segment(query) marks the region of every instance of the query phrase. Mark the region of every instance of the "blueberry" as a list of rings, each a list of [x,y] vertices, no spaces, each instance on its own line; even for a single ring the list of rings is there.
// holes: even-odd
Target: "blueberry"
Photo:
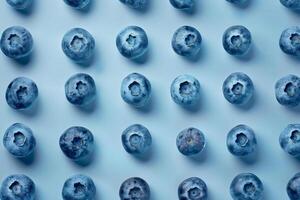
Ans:
[[[173,49],[178,55],[190,57],[197,55],[200,50],[202,39],[201,35],[197,29],[193,27],[189,26],[183,26],[178,29],[175,32],[172,39],[172,47]]]
[[[263,184],[259,178],[255,175],[251,173],[244,173],[237,175],[233,180],[230,186],[230,192],[233,199],[234,200],[258,200],[262,199],[263,195]]]
[[[65,94],[67,99],[71,104],[79,106],[84,106],[89,104],[95,100],[96,94],[96,88],[95,83],[93,79],[90,75],[82,73],[78,73],[69,78],[67,82],[65,84]]]
[[[69,158],[75,161],[82,161],[89,157],[92,153],[94,148],[94,141],[93,134],[87,129],[83,127],[75,126],[66,130],[61,136],[59,142],[60,147],[64,154]]]
[[[295,157],[296,157],[300,156],[300,124],[289,124],[281,133],[279,138],[279,142],[282,149],[289,154]]]
[[[299,105],[300,101],[300,79],[298,76],[292,75],[288,75],[283,77],[275,83],[275,93],[277,101],[282,105],[292,107]]]
[[[227,1],[234,4],[239,5],[246,5],[244,4],[248,3],[249,0],[225,0]]]
[[[290,200],[299,200],[300,198],[300,173],[298,173],[294,175],[289,181],[286,188],[288,196],[289,196]]]
[[[198,103],[200,99],[200,84],[198,80],[194,77],[189,75],[180,75],[172,82],[170,90],[173,101],[178,104],[181,105],[185,106],[194,105]]]
[[[120,2],[121,2],[132,8],[137,9],[143,9],[147,6],[148,0],[120,0]]]
[[[146,152],[150,147],[152,143],[152,138],[150,133],[148,129],[145,127],[139,124],[135,124],[130,126],[122,132],[122,143],[124,148],[128,153],[133,154],[142,154]]]
[[[23,158],[28,156],[32,154],[34,150],[36,145],[36,141],[32,131],[31,129],[23,124],[19,123],[14,123],[16,124],[11,125],[6,131],[3,138],[3,142],[4,146],[7,150],[10,153],[14,156],[19,158]]]
[[[7,103],[10,107],[14,109],[19,110],[25,109],[29,107],[34,103],[38,96],[38,89],[35,83],[35,82],[30,79],[23,77],[19,77],[15,79],[8,85],[6,92],[6,99]]]
[[[83,175],[75,175],[66,180],[64,184],[62,192],[62,196],[64,200],[95,200],[96,188],[93,181],[90,177]]]
[[[35,198],[35,185],[33,181],[28,177],[24,175],[20,174],[14,174],[16,175],[11,175],[4,179],[2,183],[1,190],[1,200],[34,200]]]
[[[146,181],[142,179],[137,177],[132,177],[134,178],[130,178],[124,181],[121,186],[119,192],[120,200],[150,200],[150,190],[149,186]]]
[[[186,9],[184,10],[188,9],[186,10],[192,9],[195,5],[195,1],[193,0],[169,0],[172,6],[177,9]]]
[[[33,1],[34,0],[6,0],[9,5],[18,10],[24,10],[30,7]]]
[[[183,181],[179,186],[178,190],[178,194],[179,200],[206,200],[208,199],[208,195],[206,183],[201,179],[197,177],[192,177]]]
[[[285,53],[292,56],[299,57],[300,57],[300,27],[296,26],[294,26],[284,30],[281,35],[279,43],[281,50]],[[300,8],[300,1],[298,1],[299,6]]]
[[[85,8],[90,4],[91,0],[64,0],[65,3],[70,6],[76,9],[81,9]]]
[[[254,94],[254,86],[252,80],[245,74],[240,72],[236,72],[229,75],[226,79],[223,84],[222,91],[223,89],[223,94],[226,100],[232,104],[242,105],[246,104],[250,101]]]
[[[227,136],[227,147],[230,153],[236,156],[245,156],[249,155],[255,151],[257,143],[254,131],[249,127],[245,125],[239,125],[230,130]]]
[[[116,45],[118,49],[119,52],[125,57],[131,59],[135,59],[140,57],[145,54],[148,48],[148,38],[146,32],[141,28],[137,26],[128,26],[123,30],[119,33],[116,39]]]
[[[294,10],[299,10],[300,8],[300,0],[280,0],[280,1],[282,4],[283,5],[288,8]]]
[[[226,51],[230,54],[232,55],[239,56],[245,55],[249,50],[251,46],[251,41],[252,39],[250,31],[246,28],[247,27],[236,25],[238,26],[232,26],[230,27],[224,32],[223,37],[223,46]]]
[[[144,76],[140,74],[136,73],[132,73],[123,79],[121,86],[121,96],[125,102],[132,105],[136,107],[142,107],[146,105],[149,101],[151,97],[151,85],[148,79]]]
[[[200,153],[204,148],[206,144],[205,137],[203,133],[199,130],[195,128],[189,128],[185,129],[179,133],[176,140],[176,144],[178,149],[183,155],[188,156],[194,155]]]
[[[78,63],[85,63],[89,61],[93,55],[94,53],[95,45],[95,41],[92,35],[87,31],[81,28],[74,28],[70,30],[63,37],[61,46],[63,51],[67,57]]]
[[[26,57],[32,52],[33,46],[33,40],[32,36],[29,31],[24,28],[25,27],[17,26],[13,26],[8,28],[7,28],[2,34],[0,42],[1,49],[4,54],[8,57],[12,58],[13,59],[20,59]]]

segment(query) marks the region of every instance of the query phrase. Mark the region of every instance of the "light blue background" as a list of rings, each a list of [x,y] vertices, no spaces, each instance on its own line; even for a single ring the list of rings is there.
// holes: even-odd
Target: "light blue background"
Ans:
[[[274,94],[274,83],[281,77],[290,73],[299,74],[299,61],[283,54],[278,46],[278,39],[283,29],[293,25],[299,25],[300,16],[286,9],[276,0],[252,0],[250,7],[243,9],[235,7],[224,0],[205,1],[201,0],[197,1],[197,9],[193,15],[184,13],[174,9],[167,0],[151,0],[150,8],[144,14],[125,7],[117,0],[94,0],[92,7],[87,13],[78,12],[65,5],[62,0],[35,0],[35,7],[30,15],[21,14],[12,9],[2,0],[0,4],[0,32],[11,25],[21,25],[29,29],[34,37],[35,45],[32,60],[26,65],[19,64],[7,58],[1,53],[0,58],[0,132],[1,138],[7,127],[16,122],[25,123],[33,129],[37,140],[37,150],[33,163],[25,164],[11,157],[1,143],[0,154],[0,179],[12,173],[25,173],[33,179],[37,186],[38,199],[51,200],[61,198],[61,189],[65,179],[74,174],[81,173],[91,176],[96,183],[99,199],[113,200],[118,198],[119,185],[127,178],[133,176],[141,176],[151,185],[152,200],[177,199],[177,187],[182,180],[191,176],[199,176],[208,184],[210,200],[230,199],[228,187],[234,176],[242,172],[251,172],[257,174],[265,184],[265,200],[288,200],[285,189],[287,182],[299,169],[299,162],[285,154],[279,147],[278,137],[282,129],[289,123],[299,122],[299,111],[284,108],[277,103]],[[74,164],[63,155],[58,145],[58,140],[62,132],[73,125],[87,126],[94,134],[97,148],[95,159],[89,166],[83,167]],[[84,68],[73,63],[61,52],[60,44],[63,33],[74,27],[83,27],[92,33],[96,40],[97,54],[92,66]],[[76,72],[85,72],[93,76],[96,82],[99,96],[94,110],[89,112],[77,109],[67,102],[64,95],[64,82]],[[128,25],[139,25],[147,31],[150,45],[148,60],[142,64],[131,62],[120,55],[115,46],[115,34]],[[151,81],[153,89],[153,103],[148,110],[140,111],[130,107],[122,101],[119,92],[121,80],[132,71],[144,74]],[[8,107],[4,97],[6,88],[10,81],[18,76],[27,76],[36,81],[40,92],[39,99],[35,110],[28,113],[17,112]],[[246,163],[230,155],[226,148],[225,142],[226,134],[231,128],[240,123],[244,123],[252,127],[256,132],[258,141],[258,157],[254,163]],[[231,73],[238,71],[246,72],[252,79],[256,89],[256,97],[253,106],[248,109],[240,109],[229,104],[223,97],[221,90],[223,80]],[[192,74],[200,80],[202,87],[202,103],[200,109],[194,112],[185,110],[174,104],[170,98],[169,87],[173,79],[179,74]],[[154,142],[152,156],[147,160],[138,160],[125,153],[121,144],[120,135],[125,128],[134,123],[140,123],[148,127],[152,134]],[[170,45],[172,34],[180,25],[192,25],[199,29],[203,37],[203,44],[200,58],[196,61],[188,61],[176,55]],[[241,60],[229,56],[223,49],[221,43],[222,34],[227,27],[237,24],[245,25],[252,33],[254,44],[253,53],[249,59]],[[176,150],[175,141],[178,132],[190,126],[197,127],[205,133],[208,144],[202,159],[196,161],[183,156]]]

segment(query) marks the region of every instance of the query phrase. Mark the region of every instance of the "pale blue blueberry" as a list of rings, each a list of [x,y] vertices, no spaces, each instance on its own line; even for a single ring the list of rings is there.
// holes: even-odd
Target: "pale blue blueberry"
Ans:
[[[249,127],[245,125],[239,125],[230,130],[227,136],[227,147],[230,153],[236,156],[246,156],[251,154],[255,151],[257,146],[257,142],[254,131]]]
[[[192,9],[195,5],[195,0],[169,0],[172,6],[177,9],[182,9],[187,10]]]
[[[143,107],[148,104],[149,101],[151,97],[151,85],[148,79],[144,76],[140,74],[136,73],[132,73],[125,77],[122,82],[121,87],[121,96],[124,101],[129,104],[135,107]]]
[[[179,200],[207,200],[208,198],[208,193],[206,183],[201,179],[197,177],[192,177],[185,180],[179,185],[178,192],[178,196]]]
[[[6,0],[9,5],[18,10],[24,10],[28,8],[32,5],[33,1],[34,0]]]
[[[23,124],[19,123],[14,123],[16,124],[11,125],[6,131],[3,138],[3,142],[4,146],[7,150],[10,153],[14,156],[18,158],[23,158],[27,157],[32,154],[34,150],[36,145],[36,141],[32,131],[30,128]]]
[[[283,5],[288,8],[294,10],[299,10],[300,8],[300,0],[280,0],[280,1],[282,4]]]
[[[89,158],[92,153],[94,149],[94,138],[92,133],[87,129],[83,127],[75,126],[66,130],[61,136],[59,142],[60,147],[63,152],[66,156],[72,160],[81,162]]]
[[[251,173],[243,173],[238,175],[233,179],[233,180],[230,186],[230,193],[232,197],[233,200],[261,200],[263,197],[263,191],[264,189],[263,184],[259,178],[255,175]]]
[[[300,104],[300,79],[298,76],[289,74],[291,75],[289,75],[285,76],[278,80],[275,85],[275,95],[277,100],[279,104],[290,107],[294,107]]]
[[[282,32],[279,42],[280,47],[283,52],[289,55],[297,57],[300,57],[300,27],[298,26],[294,26],[286,29]],[[300,8],[300,0],[298,0],[299,6]]]
[[[222,42],[223,40],[223,46],[226,51],[227,52],[232,55],[237,56],[241,56],[246,54],[249,50],[251,46],[252,40],[251,34],[249,30],[245,27],[244,26],[236,25],[237,26],[232,26],[230,27],[224,32]]]
[[[122,134],[122,138],[121,136],[123,146],[126,151],[131,154],[142,154],[148,151],[152,143],[152,138],[150,133],[148,129],[145,127],[139,124],[134,124],[125,129]]]
[[[8,28],[2,33],[2,34],[0,42],[1,49],[2,51],[6,56],[16,60],[29,56],[29,55],[32,51],[33,47],[33,39],[31,34],[28,30],[23,27],[19,26],[13,26]]]
[[[62,193],[63,200],[94,200],[95,198],[96,193],[96,189],[95,185],[93,181],[90,177],[83,175],[75,175],[66,180],[63,186]]]
[[[133,177],[128,179],[123,182],[119,190],[119,194],[120,200],[150,200],[150,188],[146,181],[141,178],[137,177]]]
[[[299,200],[300,198],[300,174],[299,172],[293,176],[289,181],[286,187],[287,193],[289,197],[290,200]]]
[[[170,90],[171,96],[174,102],[180,105],[186,106],[193,105],[197,104],[199,102],[200,98],[200,84],[198,80],[194,77],[190,75],[180,75],[172,82]]]
[[[254,94],[254,86],[252,80],[245,74],[240,72],[236,72],[229,75],[225,80],[223,84],[222,91],[223,89],[223,94],[226,100],[232,104],[243,105],[247,104],[252,98]]]
[[[147,6],[148,2],[148,0],[120,0],[120,2],[124,3],[126,5],[135,9],[143,9]]]
[[[296,157],[300,156],[300,124],[289,124],[281,133],[279,138],[279,142],[281,147],[284,151],[292,156]]]
[[[23,77],[19,77],[15,79],[8,85],[6,92],[6,100],[8,105],[12,108],[18,110],[20,110],[28,108],[34,103],[38,96],[38,90],[37,86],[34,81],[28,78]]]
[[[96,88],[95,83],[93,79],[90,75],[82,73],[78,73],[69,78],[67,82],[65,84],[65,95],[67,99],[71,104],[79,106],[84,106],[89,104],[95,100],[96,94]]]
[[[189,128],[185,129],[179,133],[176,140],[176,144],[179,151],[181,153],[186,156],[191,156],[199,153],[202,152],[206,144],[205,137],[203,133],[199,130],[195,128]]]
[[[70,6],[76,9],[82,9],[86,7],[90,4],[91,0],[64,0],[65,3]]]
[[[135,26],[128,26],[117,35],[116,41],[116,45],[119,52],[125,57],[129,59],[135,59],[140,57],[145,54],[148,48],[148,38],[146,33],[141,27]]]
[[[15,175],[11,175],[4,179],[1,186],[0,199],[3,200],[35,200],[35,185],[33,181],[27,176],[22,174],[13,174]]]

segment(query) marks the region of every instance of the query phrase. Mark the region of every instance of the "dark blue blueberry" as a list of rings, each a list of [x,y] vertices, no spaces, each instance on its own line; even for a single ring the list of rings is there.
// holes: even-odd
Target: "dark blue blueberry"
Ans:
[[[3,138],[3,142],[4,146],[7,150],[11,154],[16,157],[21,158],[27,157],[32,154],[34,150],[36,145],[36,141],[35,138],[31,129],[23,124],[19,123],[14,123],[16,124],[11,125],[6,131]]]
[[[130,7],[134,8],[135,9],[143,9],[147,6],[148,0],[121,0],[119,1],[125,4]]]
[[[281,146],[284,151],[291,155],[296,157],[300,156],[300,124],[289,124],[281,133],[279,139],[280,146]]]
[[[2,181],[0,200],[34,200],[35,198],[35,185],[33,181],[28,177],[24,175],[20,174],[14,174],[16,175],[11,175],[4,179],[3,183]]]
[[[193,0],[169,0],[172,6],[176,8],[177,9],[186,9],[188,10],[193,8],[195,4],[195,1]]]
[[[82,9],[86,7],[90,4],[91,0],[64,0],[65,3],[70,6],[76,9]]]
[[[283,77],[275,83],[275,93],[277,101],[282,105],[292,107],[299,105],[300,101],[300,79],[298,76],[294,75],[288,75]]]
[[[200,84],[198,80],[194,77],[189,75],[180,75],[173,81],[170,89],[172,100],[173,98],[174,102],[180,105],[186,106],[190,105],[194,105],[198,103],[200,99]]]
[[[286,187],[287,193],[290,199],[291,200],[299,200],[300,198],[300,173],[298,173],[294,175],[289,181]]]
[[[257,143],[254,131],[249,127],[245,125],[239,125],[230,130],[227,136],[227,147],[230,153],[236,156],[246,156],[252,153],[256,150]]]
[[[150,147],[152,143],[152,138],[150,133],[148,129],[145,127],[139,124],[135,124],[130,126],[122,132],[122,143],[124,148],[128,153],[133,154],[142,154],[146,152]]]
[[[6,99],[7,103],[10,107],[14,109],[19,110],[25,109],[31,106],[37,98],[38,96],[38,89],[35,83],[35,82],[30,79],[23,77],[19,77],[15,79],[8,85],[6,92]]]
[[[236,26],[232,26],[230,27],[224,32],[223,37],[223,46],[224,48],[229,54],[237,56],[241,56],[246,54],[249,50],[251,46],[251,43],[252,39],[250,31],[245,27],[243,26],[238,25]]]
[[[176,31],[173,36],[172,41],[172,47],[173,49],[178,55],[190,57],[197,55],[200,50],[202,39],[201,35],[197,29],[193,27],[189,26],[183,26],[176,30]]]
[[[250,0],[225,0],[227,1],[234,4],[239,5],[244,5]]]
[[[132,177],[134,178],[130,178],[123,182],[120,188],[119,192],[120,200],[150,200],[150,190],[149,186],[146,181],[142,179],[137,177]]]
[[[92,35],[87,31],[81,28],[73,28],[65,34],[62,40],[62,49],[66,56],[67,56],[74,61],[78,63],[85,63],[89,61],[93,55],[94,53],[95,45],[95,41]]]
[[[263,191],[264,189],[263,184],[259,178],[255,175],[250,173],[243,173],[238,175],[233,179],[233,180],[230,186],[230,193],[233,199],[234,200],[261,200],[263,197]]]
[[[34,0],[6,0],[9,5],[18,10],[24,10],[30,7],[33,1]]]
[[[299,10],[300,8],[300,0],[280,0],[281,3],[286,7],[290,9],[297,10]]]
[[[94,200],[95,198],[96,192],[96,188],[93,181],[90,177],[83,175],[75,175],[66,180],[64,184],[62,192],[62,196],[64,200]]]
[[[296,26],[295,26],[288,28],[283,31],[280,38],[279,44],[282,51],[287,54],[290,55],[298,57],[300,57],[300,27]],[[300,5],[300,1],[298,1],[299,7]]]
[[[25,27],[17,26],[13,26],[8,28],[7,28],[2,34],[0,42],[1,49],[4,54],[8,57],[12,58],[13,59],[20,59],[26,57],[32,52],[33,46],[33,40],[32,36],[29,31],[24,28]]]
[[[89,104],[95,100],[96,94],[96,88],[95,83],[93,79],[90,75],[82,73],[78,73],[69,78],[67,82],[65,84],[65,94],[68,101],[72,104],[79,106],[84,106]]]
[[[83,161],[88,158],[92,154],[94,147],[94,141],[93,134],[87,129],[83,127],[75,126],[66,130],[61,136],[59,142],[60,147],[64,154],[69,158],[75,161]]]
[[[128,26],[117,35],[116,41],[116,45],[118,49],[119,52],[125,57],[130,59],[134,59],[140,57],[145,54],[148,48],[148,38],[146,32],[141,28],[137,26]]]
[[[132,73],[123,79],[121,86],[121,96],[125,102],[132,105],[136,107],[142,107],[146,105],[149,101],[151,97],[151,85],[148,79],[144,76],[140,74],[136,73]]]
[[[197,154],[201,152],[204,148],[206,144],[205,137],[203,133],[199,130],[195,128],[188,128],[186,129],[185,129],[179,133],[176,140],[176,144],[179,151],[181,153],[186,156],[189,156]]]
[[[223,94],[226,100],[232,104],[243,105],[247,104],[250,101],[254,94],[254,86],[252,80],[245,74],[240,72],[236,72],[229,75],[226,79],[223,84],[222,91],[223,89]]]
[[[192,177],[183,181],[179,186],[178,190],[178,194],[179,200],[206,200],[208,199],[208,195],[206,183],[201,179],[197,177]]]

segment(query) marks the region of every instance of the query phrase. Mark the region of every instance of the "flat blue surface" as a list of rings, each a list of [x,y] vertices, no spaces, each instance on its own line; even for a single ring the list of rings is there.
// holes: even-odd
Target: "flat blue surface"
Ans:
[[[282,30],[293,25],[299,25],[300,16],[288,10],[280,4],[279,0],[255,0],[246,8],[238,8],[223,0],[206,1],[202,0],[197,1],[197,8],[194,14],[187,14],[174,9],[167,0],[151,0],[151,4],[147,12],[143,13],[127,8],[117,0],[94,0],[92,6],[88,12],[77,11],[65,5],[62,0],[36,0],[32,14],[21,14],[10,8],[4,0],[0,4],[0,32],[11,25],[22,25],[30,30],[34,38],[34,54],[30,62],[25,65],[19,64],[0,54],[0,132],[2,137],[7,127],[16,122],[24,123],[32,128],[37,140],[37,150],[34,160],[30,163],[25,164],[11,157],[1,143],[0,152],[0,179],[12,173],[25,173],[33,179],[37,186],[38,199],[45,200],[61,199],[61,189],[65,179],[74,174],[81,173],[91,176],[96,183],[99,199],[113,200],[118,198],[119,185],[127,178],[133,176],[141,176],[150,184],[153,200],[164,200],[177,199],[177,187],[181,181],[191,176],[199,176],[208,184],[210,200],[231,199],[229,193],[229,185],[234,176],[242,172],[252,172],[261,178],[265,187],[265,200],[283,200],[288,199],[285,189],[288,180],[298,171],[300,163],[283,152],[279,146],[278,137],[287,124],[299,122],[299,111],[284,108],[277,103],[274,94],[274,84],[279,78],[290,73],[299,75],[299,61],[283,54],[279,48],[278,40]],[[58,141],[62,132],[74,124],[87,127],[94,133],[96,145],[96,155],[90,166],[82,167],[74,164],[64,156],[59,148]],[[91,66],[84,67],[74,64],[63,54],[60,45],[63,34],[73,27],[83,27],[95,36],[97,50],[95,59]],[[64,95],[64,82],[76,72],[85,72],[94,77],[97,86],[98,98],[97,103],[92,111],[83,111],[69,104]],[[115,37],[126,25],[139,25],[147,31],[150,49],[146,63],[134,63],[121,56],[115,46]],[[120,85],[123,78],[131,72],[138,72],[143,74],[151,81],[153,90],[153,101],[149,109],[142,111],[132,108],[123,102],[120,96]],[[26,76],[35,80],[39,88],[40,94],[36,107],[30,112],[17,112],[8,107],[4,97],[6,88],[10,81],[18,76]],[[227,132],[241,122],[253,128],[257,135],[258,145],[258,154],[255,162],[247,163],[235,158],[227,151],[225,143]],[[221,90],[223,81],[231,72],[242,71],[251,77],[256,88],[255,100],[252,106],[247,109],[238,108],[229,104],[224,98]],[[190,74],[198,78],[202,87],[202,104],[196,112],[182,109],[171,100],[169,88],[174,78],[181,74]],[[149,159],[143,160],[136,159],[126,153],[121,144],[121,132],[133,123],[141,123],[149,129],[153,137],[153,151]],[[199,60],[189,61],[175,54],[171,47],[171,38],[174,31],[182,25],[192,25],[199,29],[203,38],[203,44]],[[225,52],[222,46],[222,34],[227,27],[238,24],[244,25],[251,31],[254,43],[253,51],[248,59],[236,59]],[[198,161],[184,157],[177,151],[175,141],[178,133],[189,126],[193,126],[203,131],[207,139],[206,151]]]

